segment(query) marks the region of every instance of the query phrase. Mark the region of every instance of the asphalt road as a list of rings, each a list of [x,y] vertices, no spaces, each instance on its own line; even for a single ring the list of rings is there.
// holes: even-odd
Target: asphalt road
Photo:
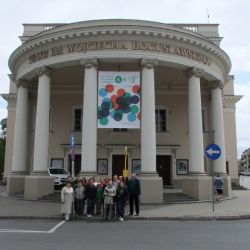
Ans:
[[[76,221],[66,222],[47,220],[9,220],[5,219],[0,221],[0,250],[25,250],[34,249],[41,250],[45,249],[62,250],[66,249],[69,250],[89,250],[87,249],[96,250],[116,249],[123,250],[127,249],[144,250],[160,249],[177,250],[209,250],[213,249],[228,250],[249,250],[250,220],[234,221],[139,221],[109,222],[90,222]]]

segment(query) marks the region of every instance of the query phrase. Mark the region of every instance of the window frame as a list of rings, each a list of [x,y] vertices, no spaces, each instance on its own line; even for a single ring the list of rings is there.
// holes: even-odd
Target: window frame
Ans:
[[[82,122],[83,114],[83,110],[81,105],[75,105],[77,106],[73,106],[72,109],[72,131],[81,132],[82,130]],[[80,130],[76,129],[76,110],[80,110],[81,111],[80,124],[80,129],[78,129]]]
[[[159,105],[155,107],[155,127],[156,133],[168,133],[168,109],[169,111],[168,107],[164,106],[161,106]],[[161,110],[165,111],[165,130],[163,130],[161,129],[160,114],[159,116]],[[156,114],[158,110],[158,118],[157,120]],[[159,124],[159,126],[156,125]],[[157,122],[158,119],[158,124]]]

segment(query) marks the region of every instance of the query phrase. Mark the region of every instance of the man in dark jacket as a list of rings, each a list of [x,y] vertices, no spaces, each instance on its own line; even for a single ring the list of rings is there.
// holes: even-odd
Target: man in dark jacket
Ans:
[[[89,181],[89,182],[86,186],[86,190],[87,206],[87,217],[92,217],[94,214],[94,209],[95,205],[96,197],[97,188],[96,187],[93,183],[93,179],[92,177]]]
[[[135,174],[133,173],[130,180],[129,180],[127,185],[128,189],[129,196],[130,214],[131,215],[133,215],[134,207],[134,202],[135,204],[135,208],[137,217],[139,214],[139,197],[141,194],[140,181],[137,179]]]

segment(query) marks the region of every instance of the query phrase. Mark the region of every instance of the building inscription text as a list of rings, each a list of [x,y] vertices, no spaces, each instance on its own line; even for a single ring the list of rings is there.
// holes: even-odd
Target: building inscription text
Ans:
[[[69,44],[59,46],[50,48],[51,49],[46,49],[34,54],[29,57],[29,63],[31,64],[37,61],[51,57],[58,56],[65,54],[74,53],[84,53],[88,51],[95,50],[117,49],[124,50],[132,50],[149,51],[156,52],[165,53],[192,59],[193,60],[198,61],[206,65],[211,65],[211,59],[208,57],[198,52],[188,48],[179,47],[163,43],[154,42],[130,41],[114,41],[109,40],[107,41],[98,41],[69,43]]]

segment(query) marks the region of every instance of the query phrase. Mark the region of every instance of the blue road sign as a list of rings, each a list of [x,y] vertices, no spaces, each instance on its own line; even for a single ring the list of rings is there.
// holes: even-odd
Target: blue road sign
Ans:
[[[206,147],[205,151],[205,155],[211,160],[215,160],[218,159],[221,155],[221,151],[220,147],[216,144],[210,144]]]

